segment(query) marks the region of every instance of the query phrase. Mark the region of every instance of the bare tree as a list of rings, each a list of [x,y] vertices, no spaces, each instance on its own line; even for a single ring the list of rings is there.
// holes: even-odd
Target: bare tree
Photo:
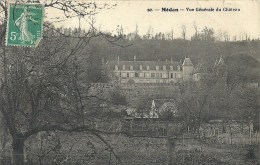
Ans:
[[[195,32],[195,39],[198,39],[198,28],[196,22],[194,22],[193,25]]]
[[[100,134],[112,134],[114,133],[95,129],[84,116],[84,112],[86,109],[85,100],[96,96],[89,93],[90,85],[86,80],[86,75],[80,68],[80,58],[84,53],[84,49],[91,39],[96,36],[103,36],[108,42],[115,43],[118,39],[96,30],[93,25],[88,19],[96,14],[100,10],[107,7],[107,4],[98,5],[94,2],[82,2],[56,0],[45,3],[45,8],[54,8],[63,11],[65,18],[79,17],[89,22],[91,28],[84,35],[70,36],[64,34],[62,29],[55,28],[51,23],[44,23],[45,32],[43,39],[36,49],[27,48],[11,47],[1,46],[1,63],[0,74],[1,78],[0,89],[0,110],[3,116],[9,132],[12,138],[13,160],[14,165],[24,165],[24,149],[25,141],[31,136],[43,131],[52,131],[57,130],[71,132],[87,132],[95,136],[102,141],[121,164],[123,163],[111,147]],[[0,9],[4,11],[4,18],[3,29],[0,38],[3,44],[5,31],[7,23],[7,1],[0,1]]]
[[[171,30],[171,35],[170,36],[172,41],[174,39],[173,28]]]
[[[214,29],[206,27],[202,30],[201,36],[200,36],[203,40],[208,41],[214,41],[215,40],[214,33]]]
[[[229,34],[225,31],[226,32],[223,32],[224,41],[227,42],[231,39],[230,38]]]
[[[217,34],[217,37],[216,37],[218,41],[222,41],[223,35],[223,33],[220,29]]]
[[[184,25],[182,25],[182,36],[185,41],[186,38],[186,26]]]
[[[153,36],[153,28],[150,26],[148,30],[146,35],[147,37],[147,39],[151,39]]]

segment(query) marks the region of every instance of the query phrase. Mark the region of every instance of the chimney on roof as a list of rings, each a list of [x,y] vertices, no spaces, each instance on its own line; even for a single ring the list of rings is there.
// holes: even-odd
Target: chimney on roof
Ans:
[[[172,57],[171,59],[171,64],[172,62]]]
[[[118,63],[120,60],[119,55],[117,58]]]
[[[134,56],[134,61],[136,61],[136,56]]]

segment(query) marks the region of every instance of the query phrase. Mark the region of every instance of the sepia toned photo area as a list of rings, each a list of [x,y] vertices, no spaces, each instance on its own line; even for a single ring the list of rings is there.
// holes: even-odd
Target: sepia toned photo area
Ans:
[[[260,165],[260,25],[260,1],[129,1],[53,0],[1,0],[0,6],[0,165],[7,165],[210,165]]]

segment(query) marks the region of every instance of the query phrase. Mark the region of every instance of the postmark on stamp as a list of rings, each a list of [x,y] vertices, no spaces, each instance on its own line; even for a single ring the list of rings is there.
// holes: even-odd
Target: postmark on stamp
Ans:
[[[9,4],[9,12],[8,17],[6,45],[11,46],[37,46],[37,45],[40,41],[42,37],[43,14],[43,5],[39,4],[22,4],[16,3],[18,4],[12,3],[14,4]]]

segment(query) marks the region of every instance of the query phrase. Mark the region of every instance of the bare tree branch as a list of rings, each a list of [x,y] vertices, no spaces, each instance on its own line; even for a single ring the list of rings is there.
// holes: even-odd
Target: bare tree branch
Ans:
[[[93,131],[92,134],[93,134],[99,138],[108,148],[109,150],[119,162],[120,164],[124,165],[123,161],[122,161],[118,155],[116,154],[114,150],[111,146],[101,135],[96,132]]]

